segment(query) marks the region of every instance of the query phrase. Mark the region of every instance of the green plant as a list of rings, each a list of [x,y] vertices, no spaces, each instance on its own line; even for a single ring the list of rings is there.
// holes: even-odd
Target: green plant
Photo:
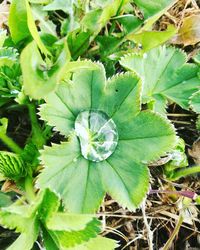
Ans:
[[[65,206],[70,210],[80,212],[95,212],[98,208],[106,191],[122,205],[132,210],[140,204],[148,190],[149,183],[148,170],[144,164],[150,161],[158,158],[173,147],[175,140],[175,134],[173,128],[168,121],[160,116],[149,111],[141,111],[140,95],[141,87],[140,79],[136,75],[131,73],[127,73],[114,76],[106,82],[104,67],[100,64],[94,64],[94,69],[86,69],[74,71],[70,81],[62,84],[59,84],[55,92],[50,93],[45,99],[46,103],[41,106],[40,111],[40,116],[58,131],[67,137],[67,142],[64,142],[60,145],[53,145],[44,149],[41,153],[41,159],[46,168],[42,172],[39,176],[37,183],[40,188],[48,187],[60,194],[63,199]],[[76,190],[76,200],[73,199],[74,190]]]
[[[147,104],[150,108],[162,114],[166,112],[165,110],[167,106],[167,101],[174,102],[181,106],[181,107],[185,109],[189,109],[189,99],[199,88],[199,77],[198,79],[199,68],[197,65],[190,63],[186,63],[187,57],[185,53],[179,49],[172,47],[168,47],[164,46],[153,49],[146,53],[141,55],[135,54],[131,54],[126,56],[122,58],[120,62],[122,66],[137,73],[142,77],[143,83],[142,102]]]
[[[25,250],[35,249],[37,244],[42,248],[49,250],[111,250],[118,246],[116,241],[101,236],[101,223],[95,214],[100,208],[104,198],[107,193],[121,206],[132,212],[142,204],[150,190],[150,172],[148,166],[153,162],[159,162],[166,154],[171,160],[163,166],[164,178],[174,181],[193,173],[199,173],[199,166],[189,167],[185,150],[185,142],[177,136],[174,128],[167,116],[166,108],[170,113],[170,104],[176,104],[182,108],[199,114],[199,53],[193,59],[194,63],[190,63],[185,52],[174,47],[163,45],[177,32],[177,28],[169,24],[164,31],[155,30],[155,22],[174,4],[174,0],[147,1],[141,0],[68,1],[58,0],[12,0],[8,21],[4,26],[10,31],[0,30],[0,184],[0,225],[18,233],[16,242],[8,244],[8,249]],[[194,198],[195,192],[174,190],[176,194]],[[17,138],[18,133],[21,135],[25,131],[22,139]],[[181,220],[174,235],[179,231]],[[124,72],[123,67],[129,71]]]

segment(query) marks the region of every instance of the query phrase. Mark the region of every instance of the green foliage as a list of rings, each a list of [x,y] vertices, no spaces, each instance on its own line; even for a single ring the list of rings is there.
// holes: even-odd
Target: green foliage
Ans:
[[[94,238],[94,242],[99,242],[95,238],[100,229],[100,222],[91,215],[84,215],[70,214],[63,212],[58,212],[59,205],[60,203],[58,197],[47,189],[38,194],[35,200],[34,199],[30,205],[20,205],[14,204],[8,207],[3,208],[0,212],[0,224],[7,228],[13,229],[17,232],[21,233],[17,240],[8,248],[9,250],[13,249],[18,250],[22,249],[27,250],[31,249],[39,234],[40,230],[43,230],[42,235],[49,235],[51,238],[44,237],[44,243],[48,245],[50,238],[56,247],[55,249],[66,249],[75,247],[75,248],[84,246],[88,244],[90,245],[94,244],[92,238]],[[109,245],[110,245],[109,250],[116,244],[108,239],[104,241]],[[88,243],[84,242],[90,240]]]
[[[197,113],[200,113],[200,91],[198,91],[192,95],[190,101],[190,105],[193,111]]]
[[[182,51],[173,47],[167,47],[163,46],[163,47],[156,48],[143,55],[133,54],[128,55],[121,59],[120,63],[127,69],[135,72],[139,74],[143,80],[142,103],[153,103],[153,109],[159,112],[164,113],[165,107],[165,99],[176,103],[185,109],[189,109],[189,99],[191,95],[199,89],[200,81],[198,77],[198,72],[199,70],[197,66],[191,63],[186,63],[186,54]]]
[[[11,205],[12,202],[10,196],[5,194],[2,192],[0,192],[0,207],[6,207],[10,205]]]
[[[13,0],[11,6],[10,5],[9,22],[9,27],[13,41],[16,43],[31,35],[30,34],[30,33],[27,22],[26,1],[24,0],[20,1],[16,0]]]
[[[0,151],[0,173],[4,175],[7,178],[15,180],[26,176],[28,171],[28,168],[21,157],[16,154],[4,151]]]
[[[148,1],[148,2],[144,0],[135,0],[136,5],[142,10],[144,18],[146,19],[155,15],[160,12],[164,12],[166,8],[168,8],[176,2],[173,0],[167,1],[169,0],[161,0],[156,2],[152,0]]]
[[[170,25],[166,31],[143,31],[135,34],[131,34],[127,36],[127,39],[131,40],[140,45],[142,45],[142,51],[145,52],[158,46],[161,45],[171,38],[177,31],[175,27],[171,25]]]
[[[96,211],[100,204],[106,191],[123,206],[133,210],[141,203],[148,189],[148,184],[149,180],[147,167],[142,163],[156,159],[167,151],[173,146],[175,138],[173,127],[164,119],[158,115],[147,111],[140,111],[140,95],[141,85],[140,80],[136,75],[129,73],[115,76],[106,82],[104,69],[102,65],[96,64],[96,69],[86,69],[75,71],[70,81],[59,85],[56,91],[51,93],[45,98],[46,104],[42,105],[40,111],[41,117],[56,129],[66,136],[70,136],[67,141],[59,145],[52,145],[52,147],[46,147],[41,153],[41,158],[42,162],[46,167],[39,176],[37,184],[40,188],[49,187],[61,195],[67,209],[71,211],[82,212],[87,213]],[[88,161],[81,155],[79,142],[73,132],[75,117],[83,110],[100,110],[105,112],[116,124],[119,136],[118,146],[114,153],[105,161],[97,162]],[[78,199],[73,199],[75,194]]]
[[[175,0],[146,1],[142,0],[94,0],[90,1],[68,0],[11,0],[7,30],[0,30],[0,116],[9,118],[9,133],[12,129],[14,135],[25,131],[19,147],[7,134],[8,118],[0,119],[0,137],[2,149],[0,153],[0,179],[3,191],[10,187],[18,194],[16,203],[12,203],[12,196],[0,192],[0,225],[19,233],[19,238],[7,249],[12,250],[31,250],[36,241],[40,243],[42,248],[49,250],[111,250],[118,246],[115,241],[98,236],[101,230],[99,221],[91,213],[98,211],[106,192],[123,207],[133,211],[140,206],[149,189],[150,176],[147,164],[156,161],[166,154],[171,159],[163,167],[164,176],[173,181],[185,176],[199,172],[199,166],[183,168],[188,165],[184,141],[180,139],[178,143],[174,128],[165,114],[169,104],[176,103],[184,109],[189,109],[200,114],[199,77],[199,52],[193,59],[194,63],[188,63],[186,54],[181,50],[174,47],[160,46],[171,38],[178,31],[170,24],[166,30],[161,31],[155,30],[158,24],[152,25],[174,4]],[[26,112],[18,118],[18,109]],[[14,152],[5,152],[4,145]],[[121,65],[130,72],[123,73]],[[198,116],[196,128],[200,127]],[[19,123],[14,127],[12,121]],[[100,60],[103,64],[95,61]]]
[[[180,138],[179,138],[176,146],[174,150],[169,154],[170,158],[171,158],[169,162],[167,162],[164,166],[164,173],[165,175],[168,179],[173,178],[174,174],[177,170],[177,169],[186,167],[187,165],[188,167],[188,162],[187,157],[185,153],[185,145],[184,141]]]

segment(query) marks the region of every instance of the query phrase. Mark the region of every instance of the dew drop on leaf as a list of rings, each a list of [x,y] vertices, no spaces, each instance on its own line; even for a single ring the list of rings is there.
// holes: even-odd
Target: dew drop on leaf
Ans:
[[[108,158],[115,150],[118,143],[118,135],[117,128],[113,120],[109,118],[107,114],[101,111],[97,110],[91,110],[89,111],[84,111],[79,114],[76,119],[75,124],[75,128],[76,134],[80,141],[81,152],[83,157],[91,161],[96,162],[102,161]]]

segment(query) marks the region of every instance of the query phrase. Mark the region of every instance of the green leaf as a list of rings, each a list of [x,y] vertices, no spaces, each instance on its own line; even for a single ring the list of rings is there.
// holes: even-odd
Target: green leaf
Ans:
[[[0,48],[4,46],[3,45],[7,37],[7,31],[3,29],[0,29]]]
[[[44,151],[41,152],[41,159],[46,167],[39,176],[37,184],[40,188],[48,187],[58,193],[62,197],[66,207],[69,211],[76,212],[82,212],[86,213],[95,211],[100,204],[103,198],[104,194],[98,172],[96,168],[81,156],[78,139],[74,136],[70,138],[68,142],[63,143],[60,145],[55,145],[52,147],[45,147]],[[95,191],[95,196],[91,195]],[[76,199],[72,198],[75,196],[78,198]]]
[[[77,33],[76,29],[75,31],[69,33],[67,37],[67,40],[68,44],[72,57],[72,58],[76,59],[81,55],[88,49],[90,42],[90,32],[81,32]]]
[[[84,229],[86,224],[90,223],[93,219],[94,216],[90,214],[76,214],[72,213],[66,214],[68,213],[56,212],[58,213],[54,213],[46,222],[49,229],[53,230],[62,231],[69,231],[82,230]],[[99,225],[99,221],[97,224]]]
[[[47,67],[40,54],[35,42],[31,42],[22,52],[20,58],[20,62],[22,70],[24,87],[25,94],[26,94],[35,99],[39,99],[43,97],[44,93],[47,93],[51,91],[55,88],[56,82],[56,73],[54,70],[49,77],[47,69],[39,69],[42,67]]]
[[[190,105],[193,111],[197,113],[200,113],[200,90],[198,91],[192,95],[190,101]]]
[[[99,227],[100,223],[98,220],[94,219],[88,223],[83,225],[85,227],[81,230],[82,229],[78,230],[65,231],[57,230],[51,231],[51,227],[50,229],[48,223],[47,226],[49,229],[50,234],[59,247],[59,249],[67,249],[65,248],[76,246],[83,243],[83,242],[87,241],[92,238],[96,237],[97,235],[100,231]]]
[[[49,3],[49,4],[44,7],[43,6],[43,10],[48,11],[63,10],[65,12],[70,13],[74,10],[73,9],[74,0],[64,0],[66,1],[60,0],[53,0],[53,1]]]
[[[137,162],[141,161],[145,163],[158,159],[159,157],[163,155],[169,150],[175,146],[176,139],[173,127],[170,122],[161,116],[152,112],[148,111],[142,111],[131,121],[124,123],[124,129],[121,130],[119,136],[120,143],[119,148],[121,151],[121,155],[128,158],[131,157]],[[134,151],[134,157],[132,155]],[[129,148],[129,150],[126,149]]]
[[[186,56],[183,51],[176,49],[172,47],[161,47],[153,49],[144,55],[132,54],[128,55],[121,59],[120,63],[124,67],[137,73],[142,77],[143,81],[143,94],[142,92],[143,104],[153,100],[157,101],[155,96],[161,95],[166,99],[174,102],[181,106],[182,108],[187,109],[189,108],[189,98],[192,94],[198,90],[200,81],[197,75],[198,73],[198,67],[195,65],[190,63],[186,63]],[[156,109],[162,110],[165,103],[166,102],[162,102],[160,107]]]
[[[26,2],[23,0],[20,1],[16,0],[12,0],[10,8],[9,19],[9,27],[13,41],[16,43],[31,35],[28,26],[27,21]]]
[[[36,5],[35,5],[31,7],[32,13],[32,14],[34,18],[38,23],[39,21],[38,25],[40,28],[41,33],[47,33],[56,36],[56,25],[50,20],[48,20],[48,12],[45,12],[42,8],[44,7]]]
[[[24,48],[21,54],[20,61],[23,76],[24,90],[26,94],[35,99],[39,99],[43,98],[56,88],[56,85],[62,82],[62,81],[66,81],[70,78],[71,74],[74,70],[88,68],[97,68],[96,64],[89,61],[83,61],[69,62],[69,52],[66,47],[62,50],[55,63],[51,67],[44,62],[35,42],[34,41]]]
[[[200,52],[199,52],[193,57],[195,58],[193,58],[196,63],[199,64],[200,64]]]
[[[146,19],[154,15],[167,8],[168,8],[176,2],[177,1],[171,0],[161,0],[156,2],[153,0],[146,1],[144,0],[135,0],[136,5],[142,10],[145,19]]]
[[[34,214],[29,214],[26,207],[24,206],[20,206],[12,205],[12,206],[5,208],[3,208],[0,212],[0,224],[7,228],[16,230],[16,232],[21,232],[21,234],[18,238],[8,249],[11,250],[19,250],[23,249],[26,250],[30,250],[32,247],[38,236],[39,231],[39,227],[38,220],[32,215]]]
[[[6,134],[8,125],[8,119],[6,118],[1,118],[0,121],[0,134]]]
[[[138,207],[144,198],[149,188],[149,173],[147,168],[144,164],[139,164],[134,161],[134,157],[129,156],[135,154],[131,149],[129,155],[127,154],[122,157],[122,150],[124,150],[123,146],[121,143],[112,156],[108,160],[101,163],[97,163],[97,167],[101,175],[102,183],[105,189],[108,193],[110,195],[120,204],[125,208],[126,206],[129,210],[134,211]]]
[[[169,179],[171,178],[169,177],[173,177],[177,169],[186,167],[188,164],[187,156],[185,153],[185,141],[180,138],[178,138],[177,143],[175,149],[171,151],[168,155],[170,158],[170,160],[164,165],[163,170],[165,176]]]
[[[18,58],[18,55],[17,50],[11,47],[10,48],[2,47],[4,48],[0,48],[0,67],[1,67],[5,65],[10,67],[13,66],[14,62],[15,64]]]
[[[135,16],[131,14],[127,14],[127,15],[118,16],[113,19],[116,20],[123,25],[124,30],[126,34],[128,34],[134,31],[140,27],[143,22],[144,21]]]
[[[141,84],[140,79],[137,75],[128,72],[128,73],[116,75],[107,81],[104,91],[98,102],[91,106],[96,109],[103,110],[113,119],[118,127],[118,130],[120,130],[121,123],[125,123],[131,119],[140,112],[140,100]]]
[[[68,141],[51,147],[45,147],[41,154],[41,160],[45,168],[39,176],[37,182],[38,186],[42,189],[48,187],[56,192],[62,197],[65,207],[70,211],[86,213],[96,211],[100,204],[106,191],[114,197],[122,206],[126,206],[132,210],[139,206],[145,195],[148,189],[149,177],[147,168],[144,164],[157,159],[173,148],[175,144],[176,138],[173,126],[164,118],[157,114],[147,111],[141,111],[141,103],[140,99],[141,87],[141,83],[139,77],[133,73],[127,73],[114,76],[106,82],[104,69],[100,65],[95,69],[88,69],[76,70],[72,76],[71,81],[59,85],[56,91],[46,98],[46,104],[41,105],[40,116],[45,120],[63,134],[68,136]],[[95,110],[105,112],[113,121],[116,126],[118,134],[118,144],[114,152],[105,160],[100,162],[96,161],[89,161],[81,155],[82,150],[80,141],[74,131],[76,117],[84,110]]]
[[[18,155],[14,153],[4,151],[0,151],[0,173],[4,175],[7,178],[11,179],[16,180],[27,175],[28,169],[27,165],[25,163],[22,158]]]
[[[20,0],[22,1],[13,0],[11,4],[9,18],[9,26],[11,33],[13,41],[16,43],[28,37],[28,36],[32,36],[33,38],[36,42],[42,53],[46,56],[51,56],[50,52],[47,50],[42,41],[37,30],[30,6],[29,5],[28,0]]]
[[[141,33],[131,34],[127,36],[127,39],[133,41],[138,44],[142,45],[142,51],[146,52],[147,51],[158,46],[163,44],[167,41],[174,35],[176,34],[177,30],[173,25],[169,25],[167,30],[163,31],[142,31]]]
[[[88,31],[93,32],[93,34],[94,38],[107,23],[110,19],[111,17],[115,16],[122,7],[124,5],[128,2],[127,1],[121,0],[110,1],[104,8],[98,8],[91,11],[87,13],[84,17],[81,22],[82,29],[85,31],[86,30],[90,30]]]
[[[67,250],[99,250],[103,250],[101,249],[108,250],[114,250],[118,245],[115,241],[108,238],[104,238],[104,237],[99,236],[95,238],[94,238],[83,244],[77,246],[73,248],[67,248]]]
[[[27,24],[30,32],[33,38],[37,44],[37,45],[40,49],[41,51],[46,57],[49,56],[51,57],[51,54],[44,45],[37,30],[31,9],[30,5],[29,4],[28,0],[22,0],[25,1],[26,6],[27,18]]]
[[[16,232],[20,232],[21,234],[18,238],[8,249],[11,250],[19,250],[21,249],[28,250],[32,249],[32,247],[38,236],[39,232],[39,228],[41,227],[43,234],[44,240],[48,250],[51,249],[65,249],[68,247],[72,247],[78,244],[81,244],[97,236],[100,231],[100,222],[92,215],[80,215],[70,214],[58,212],[60,201],[56,194],[52,192],[48,189],[43,190],[45,191],[40,191],[37,196],[35,200],[34,199],[30,205],[18,205],[14,204],[9,207],[3,208],[0,212],[0,224],[7,228],[16,230]]]
[[[101,64],[97,64],[85,61],[85,63],[83,60],[82,64],[83,68],[88,66],[88,69],[76,70],[72,76],[72,82],[67,83],[59,84],[56,91],[49,94],[45,99],[47,104],[41,106],[40,113],[42,119],[47,121],[49,125],[53,126],[64,135],[68,135],[74,124],[75,118],[78,114],[80,110],[89,109],[91,105],[91,102],[93,102],[93,106],[97,105],[99,95],[103,88],[105,81],[105,73],[103,68]],[[78,62],[77,63],[77,67],[79,67]],[[76,63],[74,66],[76,67]],[[69,71],[69,65],[68,68]]]
[[[6,207],[12,204],[11,197],[10,196],[5,194],[2,192],[0,192],[0,207]]]

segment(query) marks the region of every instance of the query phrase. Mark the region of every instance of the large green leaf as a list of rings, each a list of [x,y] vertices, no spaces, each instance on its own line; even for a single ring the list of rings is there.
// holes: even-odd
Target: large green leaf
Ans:
[[[200,113],[200,91],[197,91],[197,92],[193,94],[190,100],[190,105],[193,111],[197,113]]]
[[[175,133],[173,127],[168,121],[157,114],[146,111],[141,111],[140,103],[141,83],[139,77],[133,73],[128,73],[117,75],[105,82],[105,73],[103,67],[98,65],[97,69],[85,69],[74,71],[71,81],[59,85],[56,91],[52,92],[41,107],[40,113],[41,117],[63,134],[67,136],[71,135],[66,142],[50,147],[45,147],[41,154],[42,164],[46,167],[39,176],[37,183],[40,188],[48,187],[58,193],[62,198],[67,209],[71,211],[87,213],[96,211],[98,208],[106,191],[114,197],[120,204],[133,210],[140,204],[148,189],[148,184],[149,180],[148,171],[144,163],[155,160],[173,148],[175,141]],[[97,110],[106,113],[114,122],[117,128],[119,140],[116,149],[106,161],[98,162],[86,160],[81,154],[82,147],[74,131],[76,117],[81,112],[87,110]],[[94,122],[98,122],[97,118]]]
[[[198,67],[195,65],[190,63],[186,63],[187,58],[184,52],[178,49],[171,47],[167,47],[162,47],[156,48],[143,55],[131,54],[124,57],[120,60],[121,65],[128,69],[138,73],[142,77],[143,81],[143,91],[142,95],[143,99],[143,103],[154,101],[155,109],[162,110],[163,105],[165,105],[165,102],[157,102],[157,98],[159,95],[180,105],[182,108],[187,109],[189,108],[189,98],[192,94],[198,90],[200,85],[200,81],[198,77]]]

